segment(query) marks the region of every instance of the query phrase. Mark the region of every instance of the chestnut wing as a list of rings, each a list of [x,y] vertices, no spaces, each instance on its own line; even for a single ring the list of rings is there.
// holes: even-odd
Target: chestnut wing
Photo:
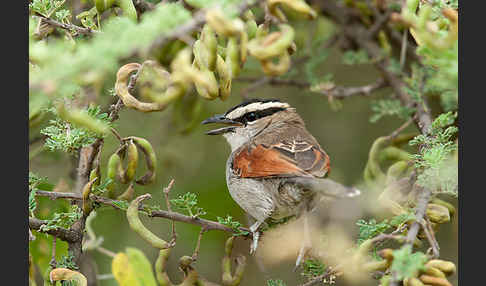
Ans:
[[[239,150],[233,160],[233,168],[238,176],[244,178],[273,177],[291,177],[295,176],[314,177],[324,177],[329,171],[329,156],[317,146],[310,145],[304,141],[294,141],[292,142],[285,142],[269,146],[261,144],[251,148],[244,147]]]

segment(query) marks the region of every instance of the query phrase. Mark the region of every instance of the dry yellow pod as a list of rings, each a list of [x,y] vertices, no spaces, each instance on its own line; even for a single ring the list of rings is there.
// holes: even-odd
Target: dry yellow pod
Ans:
[[[450,221],[450,216],[448,208],[442,205],[435,204],[431,203],[430,202],[427,206],[426,213],[427,217],[431,220],[429,221],[440,224],[443,223]]]

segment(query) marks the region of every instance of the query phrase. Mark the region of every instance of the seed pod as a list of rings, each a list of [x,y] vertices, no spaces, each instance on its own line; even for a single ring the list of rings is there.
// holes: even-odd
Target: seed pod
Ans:
[[[91,190],[93,183],[99,178],[94,178],[94,179],[85,184],[85,185],[82,190],[82,199],[83,197],[82,204],[83,214],[86,216],[88,216],[91,211],[93,207],[91,201],[89,201],[89,196],[91,192]]]
[[[115,196],[114,192],[115,184],[115,180],[119,166],[121,163],[121,159],[117,152],[114,152],[110,157],[107,166],[107,177],[111,179],[113,181],[107,186],[108,194],[108,198],[109,198],[113,199]]]
[[[429,260],[425,265],[427,267],[433,267],[438,269],[442,271],[445,275],[449,276],[455,274],[456,270],[456,268],[455,264],[449,261],[442,260],[438,259],[431,259],[433,260]]]
[[[250,54],[260,60],[264,60],[280,55],[285,51],[286,51],[293,41],[295,33],[292,27],[286,24],[279,24],[280,32],[274,32],[268,35],[263,38],[256,38],[249,41],[248,46],[248,50]]]
[[[301,0],[268,0],[267,2],[269,9],[272,14],[277,8],[277,4],[282,4],[291,9],[299,13],[305,14],[308,18],[313,19],[317,18],[317,14],[305,1]]]
[[[423,284],[429,284],[435,286],[452,286],[452,284],[445,278],[434,277],[432,276],[423,274],[422,276],[421,274],[419,278]]]
[[[244,18],[248,21],[245,22],[245,30],[249,39],[253,39],[256,35],[256,33],[258,26],[255,20],[253,15],[250,10],[246,11],[251,13],[251,16]],[[247,15],[246,13],[245,15]]]
[[[230,96],[231,92],[232,81],[231,72],[231,68],[228,66],[220,55],[218,55],[217,58],[217,65],[216,69],[219,77],[219,95],[221,99],[223,101]]]
[[[151,194],[146,194],[138,197],[133,200],[130,204],[126,212],[130,228],[141,236],[145,240],[153,246],[159,249],[164,249],[169,248],[169,244],[165,241],[154,234],[148,229],[143,225],[138,215],[138,208],[141,201],[147,198],[151,198]]]
[[[97,178],[97,180],[95,180],[92,186],[93,188],[98,186],[100,185],[101,177],[100,168],[98,164],[93,170],[91,170],[89,178],[89,181],[91,181]]]
[[[223,12],[220,8],[213,8],[208,10],[206,14],[206,19],[207,23],[217,34],[228,37],[236,36],[244,30],[244,23],[238,18],[231,20],[226,17]]]
[[[412,278],[408,278],[404,279],[404,286],[424,286],[424,284],[420,280],[415,277],[410,277]]]
[[[231,77],[233,78],[237,76],[240,70],[240,64],[239,66],[240,57],[237,43],[237,39],[234,37],[232,37],[228,39],[226,50],[226,55],[225,60],[226,64],[230,66],[231,70]]]
[[[146,185],[151,183],[155,180],[156,172],[155,174],[157,163],[157,158],[152,146],[149,141],[143,138],[131,136],[132,137],[128,137],[133,140],[133,141],[140,149],[143,153],[145,158],[146,163],[147,171],[143,176],[136,181],[136,183],[142,185]]]
[[[386,260],[383,260],[379,261],[373,261],[367,262],[362,266],[364,271],[368,272],[377,271],[383,271],[387,269],[390,265],[390,263]]]
[[[194,60],[197,65],[199,69],[204,70],[208,69],[207,49],[201,41],[200,39],[194,42],[193,47]]]
[[[447,202],[437,198],[433,198],[431,201],[431,203],[444,206],[445,207],[449,210],[450,217],[452,218],[455,214],[456,211],[454,206],[451,204]]]
[[[283,74],[287,72],[290,66],[290,57],[287,51],[285,51],[279,56],[279,60],[278,64],[274,64],[271,60],[263,60],[260,62],[262,66],[263,71],[266,75],[273,76],[278,76]]]
[[[87,280],[85,276],[82,273],[65,268],[57,268],[52,270],[49,274],[49,278],[52,285],[55,281],[68,280],[73,280],[77,282],[77,285],[82,286],[87,286]]]
[[[428,268],[427,266],[423,272],[428,275],[435,277],[445,278],[446,277],[444,273],[440,270],[438,268],[432,267],[429,266]]]
[[[137,63],[130,63],[123,66],[118,70],[115,85],[115,90],[117,95],[123,102],[126,107],[138,110],[144,112],[151,112],[164,110],[167,106],[167,100],[164,96],[164,100],[159,101],[151,103],[141,102],[131,95],[128,89],[128,84],[131,73],[140,69],[141,65]]]
[[[217,39],[213,29],[208,25],[204,25],[204,26],[201,33],[201,40],[203,43],[206,49],[207,53],[207,67],[210,71],[214,71],[216,67],[217,44]]]
[[[138,151],[136,146],[131,139],[128,144],[127,151],[127,166],[124,172],[123,173],[123,179],[124,183],[131,182],[134,178],[138,163]]]
[[[428,218],[429,218],[431,222],[438,223],[444,223],[450,221],[450,219],[449,210],[445,207],[441,205],[430,203],[427,205],[426,214]]]
[[[96,9],[98,12],[100,14],[106,10],[110,8],[115,4],[116,0],[94,0]]]
[[[204,77],[206,82],[210,83],[209,87],[202,84],[198,81],[195,81],[194,84],[198,93],[198,94],[207,99],[212,100],[218,97],[219,95],[219,89],[218,84],[214,75],[214,73],[206,69],[207,70],[200,70],[199,72],[202,77]]]
[[[390,264],[393,260],[393,250],[389,248],[385,249],[383,249],[379,251],[378,250],[378,255],[383,258],[390,262]]]
[[[133,187],[133,183],[131,183],[127,189],[126,189],[124,193],[117,197],[117,200],[120,200],[131,201],[133,198],[135,191]]]

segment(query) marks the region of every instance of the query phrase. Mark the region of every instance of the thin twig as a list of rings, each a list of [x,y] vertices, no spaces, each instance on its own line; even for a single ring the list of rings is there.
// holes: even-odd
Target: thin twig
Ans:
[[[191,258],[193,260],[191,261],[196,261],[198,257],[200,248],[200,244],[202,239],[203,234],[207,231],[205,227],[202,227],[199,233],[198,238],[195,249]]]
[[[57,262],[55,256],[56,258],[56,245],[57,239],[56,235],[53,235],[52,250],[51,259],[49,263],[49,264],[54,270],[57,266]]]
[[[430,226],[430,223],[427,217],[425,220],[425,221],[420,222],[420,224],[424,232],[431,247],[433,254],[433,258],[437,258],[440,256],[439,247],[432,230]]]
[[[403,70],[406,58],[406,53],[408,40],[407,39],[408,33],[408,29],[404,29],[402,38],[402,42],[400,54],[400,68]]]
[[[117,256],[115,255],[117,254],[103,247],[99,246],[95,248],[97,249],[96,250],[100,251],[99,252],[104,254],[108,256],[113,258],[113,257]]]
[[[176,180],[172,179],[171,180],[166,188],[163,189],[163,191],[166,203],[167,208],[169,212],[172,212],[171,207],[171,205],[169,199],[169,193],[173,186]],[[170,242],[169,243],[170,246],[175,246],[177,238],[177,235],[175,227],[175,221],[172,220],[172,237]]]
[[[395,138],[405,129],[413,122],[413,118],[410,118],[403,124],[398,128],[391,133],[391,134],[387,136],[389,140],[393,140]]]

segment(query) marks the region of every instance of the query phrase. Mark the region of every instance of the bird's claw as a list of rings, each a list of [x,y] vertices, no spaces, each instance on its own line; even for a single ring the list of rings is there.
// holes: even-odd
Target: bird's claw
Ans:
[[[253,231],[252,230],[253,240],[250,247],[250,255],[253,255],[255,253],[258,246],[258,242],[260,234],[259,231]]]

